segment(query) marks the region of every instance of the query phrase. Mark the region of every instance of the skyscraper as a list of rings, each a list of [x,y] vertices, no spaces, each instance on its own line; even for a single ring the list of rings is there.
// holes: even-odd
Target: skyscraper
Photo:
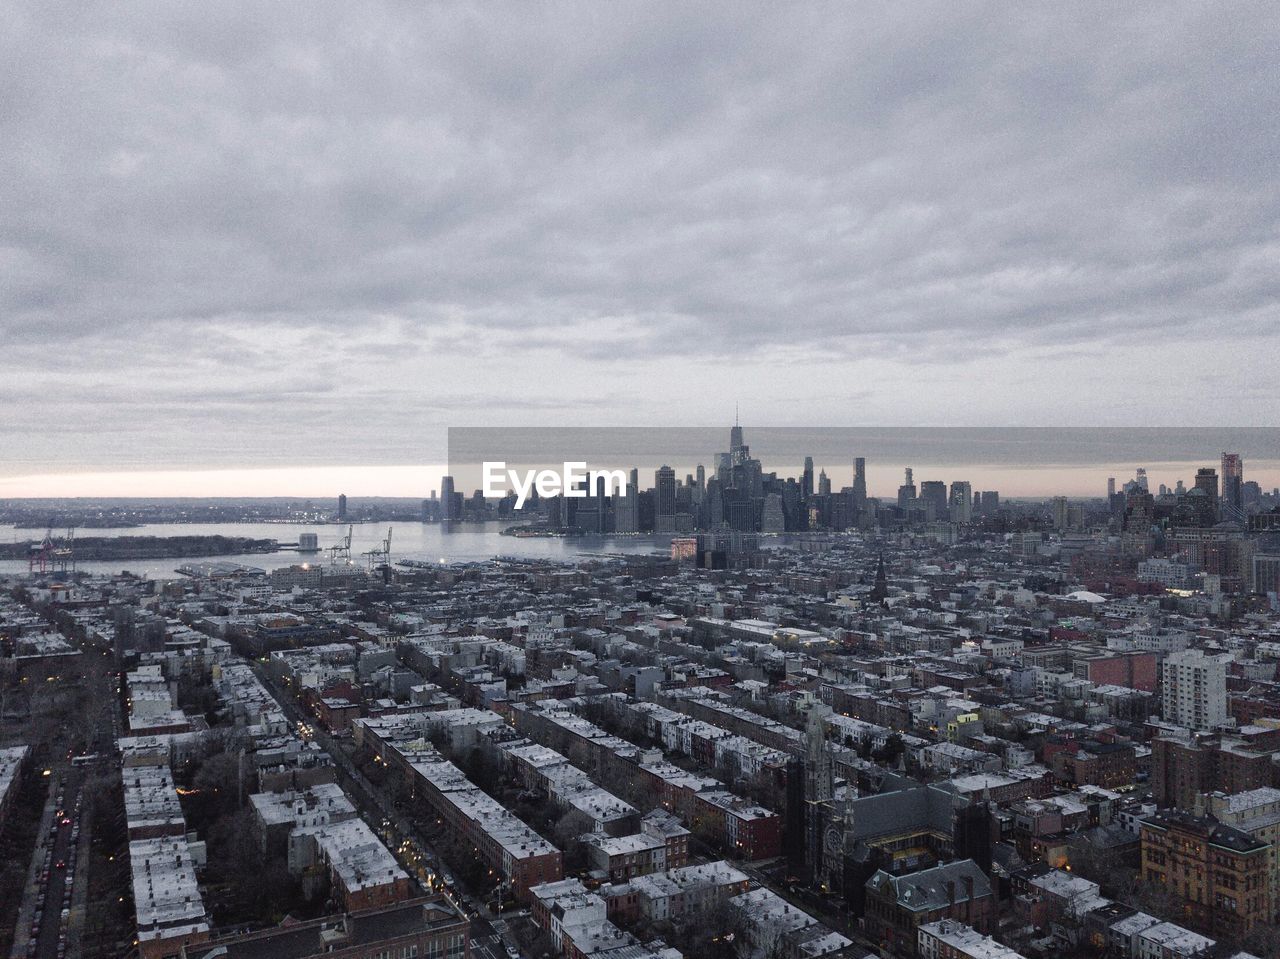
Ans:
[[[920,486],[919,500],[932,512],[932,517],[936,519],[945,519],[948,514],[947,488],[944,481],[923,481]]]
[[[1221,478],[1222,486],[1221,495],[1223,516],[1234,519],[1240,519],[1243,515],[1243,462],[1240,453],[1223,452],[1221,459]]]
[[[460,514],[459,504],[455,502],[454,478],[450,476],[444,476],[441,485],[441,521],[448,522],[458,519]]]
[[[899,507],[905,507],[912,501],[916,500],[916,488],[913,478],[913,469],[908,466],[905,470],[905,482],[898,490],[898,503]]]
[[[814,480],[814,469],[813,458],[807,455],[804,460],[801,485],[801,491],[802,499],[807,503],[808,499],[815,493]]]
[[[971,484],[967,481],[953,481],[951,485],[949,506],[951,522],[966,524],[972,521],[974,499]]]
[[[824,469],[819,473],[817,489],[817,493],[822,496],[831,496],[831,482]]]
[[[743,430],[735,419],[735,424],[731,427],[730,450],[729,449],[731,463],[736,463],[739,459],[739,453],[745,449]]]
[[[347,519],[348,501],[346,494],[340,494],[338,498],[337,509],[337,518],[341,520]]]
[[[783,533],[786,528],[782,498],[781,494],[777,492],[766,495],[763,506],[761,522],[761,532],[768,533]]]
[[[854,464],[853,493],[855,509],[861,511],[867,498],[866,477],[866,462],[865,457],[855,457]]]
[[[655,478],[655,532],[662,534],[675,533],[676,493],[675,470],[665,464],[656,471]]]
[[[614,514],[614,530],[619,533],[638,533],[640,529],[639,508],[639,499],[637,486],[638,478],[638,471],[634,469],[630,472],[628,482],[622,495],[615,497]]]

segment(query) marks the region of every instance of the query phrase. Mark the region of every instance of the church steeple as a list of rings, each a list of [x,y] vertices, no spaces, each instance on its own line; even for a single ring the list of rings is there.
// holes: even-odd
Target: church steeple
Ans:
[[[885,566],[882,552],[879,557],[876,575],[873,587],[870,594],[871,601],[877,603],[884,604],[888,594],[888,590]]]

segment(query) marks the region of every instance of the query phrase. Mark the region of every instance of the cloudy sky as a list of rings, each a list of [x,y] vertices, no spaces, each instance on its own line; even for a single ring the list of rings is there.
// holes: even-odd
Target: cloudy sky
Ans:
[[[447,425],[728,423],[738,400],[744,423],[775,425],[1271,425],[1277,420],[1280,109],[1280,9],[1274,4],[828,4],[168,3],[4,3],[0,80],[0,495],[101,491],[123,482],[140,493],[211,491],[181,478],[219,476],[226,492],[323,492],[354,469],[368,492],[414,493],[414,468],[442,461]]]

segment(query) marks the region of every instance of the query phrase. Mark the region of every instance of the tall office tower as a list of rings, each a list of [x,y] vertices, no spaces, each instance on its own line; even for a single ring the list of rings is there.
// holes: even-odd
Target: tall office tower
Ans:
[[[692,512],[696,525],[706,491],[706,470],[700,463],[690,481],[690,500],[693,508]]]
[[[460,518],[455,512],[455,498],[454,477],[444,475],[441,486],[441,520],[447,522]]]
[[[947,490],[945,482],[939,481],[923,481],[920,486],[919,499],[931,513],[933,519],[946,519],[948,505],[947,500]]]
[[[639,501],[637,485],[638,475],[637,470],[633,469],[630,475],[630,479],[621,495],[615,496],[614,511],[614,530],[619,533],[636,533],[640,531],[639,512]]]
[[[781,533],[786,530],[786,526],[782,495],[776,492],[770,492],[764,499],[761,521],[761,532],[768,533]]]
[[[639,468],[633,467],[630,471],[628,480],[630,487],[638,493],[639,491]]]
[[[1238,520],[1243,514],[1243,464],[1241,454],[1235,453],[1223,452],[1221,458],[1222,506],[1224,515]]]
[[[981,512],[985,515],[994,515],[999,509],[999,495],[998,491],[982,491],[980,495],[980,506]]]
[[[866,462],[865,457],[855,457],[854,465],[853,495],[856,509],[860,510],[865,503],[867,497],[866,476]]]
[[[1177,480],[1174,490],[1174,495],[1183,495],[1186,491],[1184,482],[1181,478]]]
[[[1149,484],[1146,469],[1141,467],[1136,469],[1135,480],[1136,485],[1144,491],[1149,491]]]
[[[655,532],[661,534],[670,534],[675,532],[676,495],[676,485],[674,469],[664,464],[655,473]]]
[[[823,469],[819,474],[817,489],[818,494],[822,496],[831,496],[831,481]]]
[[[906,507],[910,502],[915,500],[917,493],[913,478],[913,469],[908,466],[905,470],[905,482],[898,490],[898,503],[899,507]]]
[[[1242,485],[1242,505],[1247,509],[1253,507],[1261,506],[1262,492],[1260,485],[1255,481],[1245,481]]]
[[[815,493],[814,482],[814,471],[813,458],[807,455],[804,460],[801,484],[801,491],[802,499],[807,503],[808,499]]]
[[[1061,531],[1066,529],[1069,524],[1069,516],[1068,499],[1064,496],[1054,496],[1052,502],[1052,509],[1054,525],[1055,530]]]
[[[1201,649],[1189,649],[1168,655],[1164,660],[1162,674],[1162,700],[1164,721],[1193,730],[1208,731],[1226,721],[1228,716],[1226,686],[1227,670],[1233,659],[1233,654],[1206,655]]]
[[[950,488],[949,509],[951,522],[966,524],[972,522],[972,511],[973,497],[971,485],[968,481],[953,481]]]
[[[702,527],[708,530],[713,530],[723,525],[725,519],[724,496],[724,486],[720,479],[714,477],[709,481],[702,511]]]
[[[1150,552],[1152,544],[1152,529],[1155,519],[1154,499],[1150,493],[1135,485],[1126,493],[1126,502],[1122,524],[1122,548],[1127,554],[1143,556]]]
[[[742,427],[735,420],[735,424],[731,427],[730,448],[729,452],[731,461],[736,463],[739,459],[739,453],[745,450],[744,436]]]
[[[1107,481],[1107,494],[1108,500],[1116,494],[1116,481],[1115,477],[1109,477]]]
[[[337,509],[337,518],[341,520],[347,519],[348,501],[346,494],[341,494],[338,496]]]

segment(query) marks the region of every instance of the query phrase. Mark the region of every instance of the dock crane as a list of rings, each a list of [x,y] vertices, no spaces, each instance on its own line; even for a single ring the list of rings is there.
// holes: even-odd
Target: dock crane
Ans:
[[[74,527],[69,527],[65,538],[60,541],[55,541],[50,525],[40,545],[32,544],[28,557],[29,574],[38,572],[42,575],[51,572],[74,572],[74,555],[72,547],[74,536]]]
[[[38,546],[33,542],[30,547],[28,558],[28,567],[29,573],[38,572],[43,575],[49,571],[54,551],[54,545],[52,537],[52,527],[50,526],[47,530],[42,542]]]
[[[68,527],[67,534],[61,545],[55,546],[53,553],[53,561],[55,569],[64,573],[69,571],[74,573],[75,569],[73,546],[75,527]]]
[[[330,560],[332,566],[338,566],[341,560],[344,565],[349,565],[351,562],[351,547],[353,532],[353,526],[349,525],[345,539],[339,541],[339,543],[328,548],[331,555]]]
[[[372,548],[364,553],[368,560],[370,571],[390,565],[392,535],[393,529],[389,527],[386,537],[379,546]]]

